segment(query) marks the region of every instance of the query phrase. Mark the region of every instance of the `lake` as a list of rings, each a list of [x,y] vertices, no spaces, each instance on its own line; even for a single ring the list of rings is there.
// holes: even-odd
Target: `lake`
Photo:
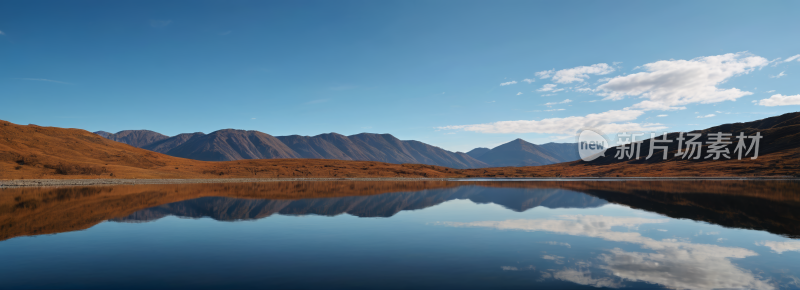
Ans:
[[[257,288],[326,289],[531,289],[661,288],[672,289],[800,289],[800,183],[793,181],[752,181],[740,180],[486,181],[365,182],[357,181],[285,182],[208,184],[102,186],[0,189],[0,289],[253,289]]]

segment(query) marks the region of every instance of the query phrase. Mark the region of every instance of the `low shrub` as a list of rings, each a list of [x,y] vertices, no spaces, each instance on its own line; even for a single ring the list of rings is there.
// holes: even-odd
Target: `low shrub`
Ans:
[[[56,165],[52,166],[46,166],[49,168],[55,169],[56,174],[69,175],[96,175],[107,174],[109,173],[106,167],[87,166],[83,165],[71,164],[61,162]]]

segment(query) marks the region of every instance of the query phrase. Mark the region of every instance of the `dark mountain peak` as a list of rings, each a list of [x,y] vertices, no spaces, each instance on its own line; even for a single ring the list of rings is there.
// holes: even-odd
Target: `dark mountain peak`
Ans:
[[[299,137],[289,136],[277,137],[284,143],[304,158],[316,158],[350,160],[366,160],[393,163],[411,163],[437,165],[458,168],[475,168],[489,166],[463,153],[454,153],[435,146],[416,141],[403,141],[390,134],[363,133],[347,136],[336,133],[328,133],[310,137]]]
[[[533,144],[519,138],[496,147],[482,155],[477,159],[493,166],[501,167],[508,166],[537,166],[558,163],[562,161],[552,156],[553,154],[541,146]]]
[[[229,129],[222,129],[214,131],[208,135],[217,134],[244,134],[252,132],[259,132],[257,131],[246,130],[227,128]]]
[[[340,137],[344,137],[346,136],[338,133],[332,132],[330,133],[326,133],[317,135],[314,137],[320,136],[324,136],[322,135],[329,136],[335,136]]]
[[[194,133],[183,133],[169,138],[152,143],[142,147],[144,149],[166,154],[171,150],[195,138],[207,135],[202,132],[196,132]]]
[[[207,161],[222,161],[248,159],[300,158],[302,156],[291,149],[279,139],[268,134],[253,130],[222,129],[213,132],[207,135],[197,136],[189,139],[175,148],[169,150],[166,154],[179,157]]]
[[[471,150],[465,154],[477,159],[478,158],[484,154],[490,151],[491,149],[483,147],[479,147]]]
[[[525,148],[537,146],[539,146],[531,143],[519,138],[516,139],[511,141],[503,144],[494,148],[493,150],[501,149],[502,150],[506,150],[512,148]]]
[[[154,131],[144,129],[140,129],[138,130],[123,130],[113,134],[118,135],[123,135],[136,134],[140,134],[144,133],[146,134],[150,133],[157,134],[165,136],[167,136]]]
[[[386,133],[368,133],[365,132],[361,133],[349,136],[347,137],[351,137],[372,138],[377,138],[390,139],[394,139],[399,140],[399,139],[390,134]]]
[[[345,139],[348,137],[346,136],[338,133],[332,132],[330,133],[325,133],[316,135],[311,137],[312,138],[318,138],[331,140],[338,139]]]
[[[113,134],[103,131],[98,131],[98,135],[110,140],[127,144],[132,146],[141,148],[152,143],[163,140],[169,138],[168,136],[152,131],[148,130],[124,130]]]

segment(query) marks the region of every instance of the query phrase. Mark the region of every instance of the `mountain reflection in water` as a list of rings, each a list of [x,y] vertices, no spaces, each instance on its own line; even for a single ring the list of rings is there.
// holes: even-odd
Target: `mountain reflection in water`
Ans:
[[[800,236],[800,183],[789,181],[547,181],[525,182],[445,181],[405,182],[355,182],[351,181],[112,186],[0,189],[0,289],[48,289],[53,288],[114,289],[166,288],[199,289],[239,288],[356,289],[392,288],[398,289],[575,288],[762,289],[797,289],[800,285],[800,242],[792,239]]]
[[[539,206],[550,208],[584,208],[601,206],[607,203],[605,200],[569,190],[557,189],[542,189],[532,190],[501,188],[492,188],[477,186],[465,186],[454,188],[427,190],[403,193],[390,193],[378,195],[294,200],[246,199],[221,197],[205,197],[163,205],[138,211],[126,217],[118,218],[112,220],[130,222],[155,220],[168,215],[193,218],[208,217],[218,220],[227,221],[243,220],[264,218],[274,214],[289,215],[313,215],[335,216],[344,213],[360,217],[390,217],[403,210],[418,210],[434,206],[454,199],[466,199],[476,203],[492,203],[500,205],[507,209],[520,212]]]
[[[364,182],[342,181],[320,182],[285,182],[213,184],[99,186],[83,187],[2,189],[0,196],[0,241],[18,236],[48,234],[85,229],[105,220],[122,221],[146,221],[169,215],[192,217],[208,216],[218,220],[238,220],[263,218],[274,214],[291,215],[313,214],[331,216],[345,213],[361,217],[389,217],[403,210],[415,210],[433,206],[455,199],[467,199],[476,203],[494,203],[514,211],[520,212],[539,206],[551,208],[570,207],[582,208],[600,206],[608,202],[657,213],[676,218],[684,218],[737,228],[763,230],[788,237],[800,238],[800,183],[792,181],[705,181],[606,181],[470,182],[429,181],[419,182]]]

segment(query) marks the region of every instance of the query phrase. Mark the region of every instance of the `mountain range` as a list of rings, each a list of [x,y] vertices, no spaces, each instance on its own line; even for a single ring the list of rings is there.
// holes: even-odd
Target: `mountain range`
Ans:
[[[454,168],[422,164],[405,163],[401,164],[373,161],[297,158],[299,147],[305,142],[291,143],[262,133],[234,130],[229,130],[242,138],[225,137],[220,131],[207,135],[202,133],[184,134],[154,142],[144,147],[204,158],[236,153],[240,156],[277,156],[292,154],[288,158],[256,159],[211,162],[176,157],[114,141],[84,130],[31,125],[20,125],[0,120],[0,184],[42,184],[32,179],[129,178],[144,179],[195,178],[344,178],[376,177],[407,178],[431,178],[498,177],[502,178],[559,177],[677,177],[725,176],[729,177],[800,176],[800,111],[743,123],[726,124],[689,133],[701,133],[704,152],[710,146],[707,133],[725,132],[737,136],[739,132],[752,137],[757,131],[761,136],[758,159],[751,159],[752,153],[739,160],[735,152],[736,140],[726,146],[733,159],[714,160],[710,158],[686,159],[675,157],[677,142],[667,148],[672,158],[665,160],[659,159],[662,148],[654,151],[655,158],[647,159],[649,142],[643,141],[640,159],[615,159],[618,147],[610,147],[604,156],[589,162],[580,160],[540,166],[477,168]],[[538,162],[551,162],[546,159],[568,151],[548,150],[548,144],[532,146],[519,139],[492,149],[477,149],[463,155],[481,162],[510,162],[534,164]],[[422,146],[415,141],[400,141],[403,150],[415,149]],[[363,141],[355,136],[346,136],[348,141],[375,142],[382,135],[370,134],[368,141]],[[119,134],[113,136],[119,139],[135,139],[135,133]],[[503,151],[524,156],[516,160],[507,158]],[[457,154],[430,146],[449,157]],[[272,148],[259,148],[252,144],[271,144]],[[314,149],[316,143],[306,141],[314,152],[327,151]],[[183,146],[197,142],[205,146]],[[680,133],[669,133],[672,140]],[[316,136],[297,139],[322,139]],[[401,156],[417,157],[404,152]],[[550,154],[539,154],[546,149]]]
[[[572,161],[579,159],[576,143],[552,143],[537,145],[518,139],[491,149],[485,148],[476,148],[467,153],[448,151],[438,147],[412,140],[401,140],[389,134],[364,133],[348,136],[332,133],[309,136],[294,135],[277,137],[257,131],[225,129],[206,134],[200,132],[180,134],[172,137],[148,130],[126,130],[115,133],[100,131],[94,133],[111,140],[172,156],[205,161],[228,161],[248,159],[277,159],[294,158],[372,161],[400,164],[407,163],[443,166],[458,169],[515,166],[537,166]]]

